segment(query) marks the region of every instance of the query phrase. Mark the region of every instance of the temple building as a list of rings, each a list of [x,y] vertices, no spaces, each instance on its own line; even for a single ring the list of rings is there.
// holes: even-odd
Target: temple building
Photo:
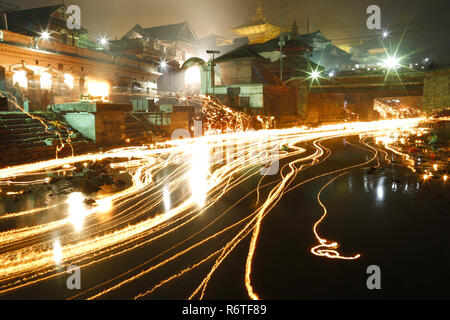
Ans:
[[[256,14],[251,21],[243,24],[232,29],[231,31],[243,37],[247,37],[250,44],[258,43],[262,43],[280,36],[280,26],[272,25],[263,14],[261,4],[259,3]],[[288,30],[283,28],[283,32]]]
[[[1,20],[0,35],[0,91],[7,92],[10,97],[14,96],[20,106],[26,103],[29,111],[46,111],[49,106],[61,103],[79,101],[81,96],[86,97],[109,97],[114,101],[119,98],[121,102],[131,103],[135,93],[151,94],[153,90],[160,75],[154,66],[138,59],[134,56],[126,56],[114,57],[107,51],[99,50],[100,44],[96,44],[88,38],[88,31],[83,27],[79,30],[71,30],[67,28],[66,17],[67,8],[63,4],[24,10],[15,9],[4,13]],[[16,110],[13,105],[3,105],[3,109]]]
[[[196,47],[197,37],[190,26],[189,22],[182,22],[182,23],[144,28],[139,24],[136,25],[131,29],[119,40],[111,41],[110,50],[131,52],[136,55],[141,59],[149,61],[170,61],[175,60],[181,65],[189,58],[197,55],[198,51]]]
[[[80,47],[91,47],[92,43],[89,42],[88,37],[88,31],[82,27],[79,29],[69,29],[67,26],[67,21],[68,17],[66,12],[67,8],[63,5],[52,5],[54,6],[49,6],[23,10],[14,10],[3,13],[2,21],[0,27],[17,33],[40,38],[44,32],[48,34],[51,39],[64,44]]]

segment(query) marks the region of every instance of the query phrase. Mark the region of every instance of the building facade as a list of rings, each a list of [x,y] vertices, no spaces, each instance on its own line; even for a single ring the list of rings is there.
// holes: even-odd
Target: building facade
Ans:
[[[115,96],[118,102],[130,102],[130,94],[143,93],[149,93],[160,75],[154,66],[139,60],[122,57],[116,59],[107,52],[83,47],[82,39],[88,32],[83,28],[69,36],[64,20],[65,6],[56,6],[11,12],[6,15],[10,18],[7,24],[8,29],[0,29],[0,90],[9,93],[10,97],[14,97],[21,106],[26,102],[30,111],[46,110],[48,105],[69,102],[78,101],[82,95],[101,96]],[[43,37],[42,30],[48,33],[48,37]],[[12,22],[11,17],[22,17]],[[25,17],[33,17],[30,21],[26,22]],[[34,23],[45,23],[38,26]]]

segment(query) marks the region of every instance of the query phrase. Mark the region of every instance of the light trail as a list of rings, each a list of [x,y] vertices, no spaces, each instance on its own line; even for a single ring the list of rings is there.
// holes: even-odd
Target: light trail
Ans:
[[[294,185],[294,181],[300,172],[327,160],[332,151],[320,143],[331,138],[356,135],[367,136],[380,136],[412,128],[423,118],[387,120],[366,123],[357,122],[328,125],[313,129],[299,128],[233,132],[196,138],[166,141],[167,147],[131,147],[115,149],[107,152],[80,155],[0,169],[0,184],[20,184],[17,179],[37,176],[32,183],[44,183],[48,173],[63,171],[71,172],[75,164],[99,161],[106,159],[112,160],[111,169],[130,172],[133,185],[115,193],[96,198],[97,206],[89,207],[83,203],[84,196],[78,193],[43,208],[29,209],[0,216],[0,220],[23,218],[36,214],[44,215],[57,206],[66,208],[64,217],[46,222],[0,232],[0,295],[65,275],[64,267],[74,264],[82,268],[91,268],[104,262],[144,247],[202,219],[212,219],[204,228],[169,247],[153,258],[108,281],[95,286],[96,293],[89,289],[83,294],[90,294],[90,298],[100,298],[136,281],[204,245],[222,240],[228,240],[217,250],[204,252],[203,256],[170,277],[157,283],[144,293],[134,296],[141,299],[167,283],[207,263],[213,264],[190,298],[203,298],[208,284],[217,269],[243,240],[251,236],[245,268],[245,286],[251,299],[260,298],[251,282],[254,260],[263,220],[284,195],[305,183],[332,173],[323,174]],[[261,170],[273,161],[286,161],[273,181],[263,184],[264,175],[260,177],[255,189],[250,190],[242,199],[257,194],[256,208],[237,217],[230,216],[231,211],[240,201],[211,216],[210,209],[232,190],[259,176]],[[341,257],[329,241],[322,238],[317,233],[318,221],[312,229],[320,244],[311,252],[331,258]],[[369,146],[375,154],[374,158],[351,167],[338,169],[334,173],[362,166],[377,158],[378,151]],[[245,131],[246,120],[241,118],[238,128]],[[217,227],[225,217],[232,220],[225,226]],[[317,200],[325,211],[320,221],[325,218],[326,208],[320,200],[320,191]],[[310,142],[311,150],[298,146]],[[216,125],[211,124],[211,130],[217,129]],[[189,242],[198,239],[194,244]]]

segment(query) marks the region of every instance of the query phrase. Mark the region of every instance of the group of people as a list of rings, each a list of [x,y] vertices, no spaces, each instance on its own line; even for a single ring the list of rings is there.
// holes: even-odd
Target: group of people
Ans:
[[[54,104],[54,93],[48,90],[43,90],[41,95],[36,94],[36,93],[29,90],[23,89],[15,85],[11,93],[16,99],[18,105],[22,107],[26,112],[40,110],[44,111],[47,110],[47,106]],[[13,108],[16,109],[16,107]]]

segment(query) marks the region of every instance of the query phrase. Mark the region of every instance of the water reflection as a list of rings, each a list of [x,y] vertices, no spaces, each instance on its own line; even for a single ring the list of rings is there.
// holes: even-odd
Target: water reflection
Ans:
[[[163,193],[163,201],[166,213],[167,212],[171,209],[171,203],[170,194],[167,186],[164,186]]]
[[[97,200],[97,204],[96,211],[100,213],[105,213],[109,212],[112,208],[112,202],[110,198],[105,198]]]
[[[379,179],[378,184],[376,190],[377,201],[381,202],[384,201],[385,192],[384,187],[384,183],[385,177],[383,177]]]
[[[74,192],[69,195],[67,202],[69,205],[69,215],[68,219],[73,225],[76,231],[81,231],[83,227],[83,223],[85,218],[88,213],[86,206],[83,201],[84,201],[83,195],[79,192]]]
[[[352,175],[349,175],[348,180],[347,178],[348,188],[350,193],[353,193],[353,179]]]
[[[61,262],[63,257],[61,244],[58,238],[53,243],[53,257],[55,264],[60,265]]]
[[[391,187],[392,191],[396,192],[398,189],[398,183],[395,181],[393,181]]]
[[[365,174],[363,177],[363,182],[364,190],[367,194],[369,191],[368,182],[368,178]]]
[[[192,157],[190,173],[190,180],[191,194],[198,206],[203,206],[206,199],[207,185],[207,180],[209,173],[209,153],[208,144],[199,142],[200,143],[195,143],[192,147]]]

